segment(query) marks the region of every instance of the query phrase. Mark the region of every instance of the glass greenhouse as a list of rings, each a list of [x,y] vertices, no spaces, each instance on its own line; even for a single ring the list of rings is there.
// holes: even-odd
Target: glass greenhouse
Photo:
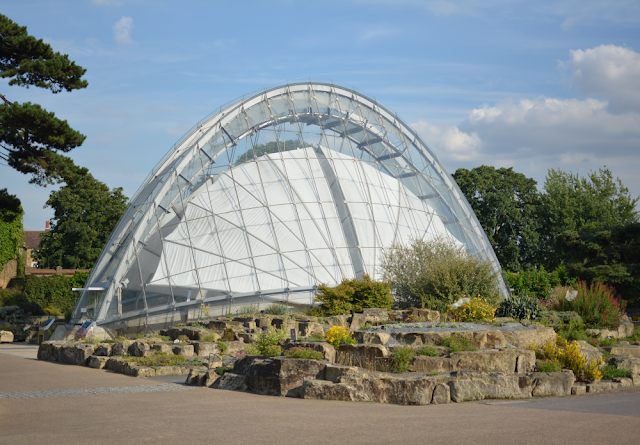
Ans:
[[[248,95],[225,106],[200,122],[159,162],[137,192],[99,258],[74,313],[74,320],[89,319],[118,332],[156,329],[201,316],[205,306],[211,316],[229,313],[244,305],[264,306],[277,301],[294,306],[312,305],[318,284],[336,285],[344,279],[369,274],[374,280],[381,277],[380,263],[384,249],[417,238],[444,236],[491,262],[501,277],[499,264],[476,217],[451,176],[410,126],[375,100],[351,89],[330,83],[304,82],[283,85]],[[502,294],[508,295],[508,290],[501,279]]]

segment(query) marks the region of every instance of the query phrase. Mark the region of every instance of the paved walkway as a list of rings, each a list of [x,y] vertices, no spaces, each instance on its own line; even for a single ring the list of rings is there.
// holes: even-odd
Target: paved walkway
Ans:
[[[16,398],[0,398],[0,444],[115,444],[193,444],[206,443],[243,444],[247,443],[308,444],[326,443],[371,444],[383,443],[424,444],[467,443],[514,444],[635,444],[640,443],[640,386],[613,394],[520,401],[491,401],[433,406],[399,406],[378,404],[304,400],[191,387],[161,380],[139,379],[106,371],[34,360],[36,348],[22,344],[2,345],[0,349],[0,393],[5,395],[20,392],[33,396]]]

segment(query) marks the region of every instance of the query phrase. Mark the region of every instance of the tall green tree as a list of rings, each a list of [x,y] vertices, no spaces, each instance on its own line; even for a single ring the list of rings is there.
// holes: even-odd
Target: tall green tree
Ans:
[[[39,268],[49,268],[59,266],[66,268],[92,268],[105,245],[111,232],[125,210],[128,199],[122,192],[122,188],[109,189],[105,184],[95,179],[91,174],[87,174],[51,193],[47,206],[53,208],[55,212],[50,231],[42,235],[42,241],[35,255]]]
[[[69,126],[66,120],[60,119],[37,104],[13,102],[0,93],[0,160],[22,173],[32,175],[30,182],[40,185],[62,181],[71,182],[88,171],[76,166],[71,159],[63,155],[83,143],[86,137]],[[53,51],[50,45],[28,34],[26,27],[21,27],[4,15],[0,15],[0,77],[10,79],[9,85],[45,88],[55,94],[64,91],[86,88],[88,84],[82,77],[86,70],[69,60],[68,56]]]
[[[536,249],[539,241],[539,232],[540,221],[538,217],[541,201],[540,195],[536,187],[536,181],[520,173],[514,172],[512,168],[496,168],[484,165],[471,170],[459,169],[452,175],[471,206],[486,234],[502,267],[511,271],[517,271],[534,266]]]
[[[566,250],[566,236],[576,236],[580,233],[591,233],[615,226],[622,226],[639,221],[639,214],[635,207],[640,198],[632,198],[628,189],[624,186],[619,178],[614,179],[610,170],[605,167],[597,172],[592,172],[586,177],[559,170],[550,169],[545,181],[543,198],[540,254],[540,260],[551,269],[569,260]]]
[[[20,200],[14,195],[10,195],[6,188],[0,190],[0,272],[7,262],[15,257],[24,240],[24,234],[22,221],[23,213]]]

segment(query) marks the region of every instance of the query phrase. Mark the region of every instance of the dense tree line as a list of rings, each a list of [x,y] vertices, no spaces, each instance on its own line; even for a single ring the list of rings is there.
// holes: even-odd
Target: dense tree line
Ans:
[[[549,170],[541,191],[537,189],[536,181],[508,168],[482,166],[470,170],[458,169],[453,176],[472,207],[490,242],[504,270],[516,272],[534,267],[552,270],[558,267],[566,267],[570,275],[588,280],[599,280],[614,286],[626,299],[640,297],[640,279],[635,278],[640,270],[640,259],[637,252],[640,245],[640,219],[636,206],[640,198],[633,198],[626,187],[606,167],[585,177],[555,169]]]

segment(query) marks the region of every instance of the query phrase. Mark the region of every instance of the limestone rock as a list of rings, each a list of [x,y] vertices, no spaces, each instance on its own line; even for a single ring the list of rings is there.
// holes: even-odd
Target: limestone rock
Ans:
[[[175,376],[184,375],[190,371],[188,368],[177,366],[161,366],[156,369],[156,376]]]
[[[481,331],[471,332],[467,331],[455,332],[418,332],[395,332],[390,335],[400,343],[405,343],[416,346],[423,345],[439,345],[442,340],[449,337],[458,338],[464,338],[470,341],[472,345],[481,349],[494,348],[497,344],[501,348],[506,347],[505,335],[502,331],[496,330]]]
[[[271,321],[271,325],[272,325],[277,329],[281,329],[286,328],[291,324],[293,323],[291,319],[290,318],[285,316],[286,317],[273,317]]]
[[[316,360],[301,359],[277,357],[266,359],[252,361],[252,365],[247,369],[245,381],[248,389],[254,393],[268,395],[279,395],[291,397],[299,397],[305,379],[323,379],[325,364]],[[238,361],[246,360],[246,358]]]
[[[165,353],[170,355],[173,354],[173,350],[171,346],[167,344],[161,343],[163,344],[155,344],[151,346],[152,351],[154,352],[158,352]]]
[[[193,341],[192,345],[194,349],[194,353],[199,357],[208,357],[213,354],[218,354],[219,352],[217,345],[217,343],[209,342],[205,342]]]
[[[336,382],[344,375],[356,373],[361,372],[358,367],[330,364],[325,366],[325,374],[324,379],[329,381]]]
[[[442,383],[438,383],[434,389],[431,404],[446,404],[451,402],[450,387],[446,384]]]
[[[192,345],[185,345],[175,344],[172,349],[174,354],[177,355],[182,355],[188,358],[193,356],[194,354],[194,346]]]
[[[115,343],[112,348],[111,355],[114,356],[124,355],[128,354],[129,342],[125,340],[120,340]]]
[[[432,372],[450,372],[456,370],[455,361],[449,357],[438,357],[416,356],[411,366],[411,370],[415,372],[431,373]]]
[[[386,347],[376,344],[346,344],[341,346],[337,349],[339,353],[347,354],[357,361],[358,360],[366,359],[370,360],[373,359],[390,357],[390,353]]]
[[[9,343],[14,341],[14,336],[13,332],[8,331],[0,330],[0,343]]]
[[[185,335],[191,340],[200,340],[202,336],[206,335],[210,332],[206,329],[201,327],[194,327],[188,326],[180,328],[180,335]]]
[[[241,322],[235,321],[213,320],[207,323],[207,328],[220,331],[227,329],[235,331],[244,331],[243,326]]]
[[[289,339],[282,343],[283,352],[294,347],[300,347],[309,348],[319,352],[323,353],[325,360],[331,363],[335,362],[336,355],[336,351],[334,347],[330,344],[326,342],[317,342],[303,341],[293,342]]]
[[[247,333],[237,333],[239,340],[241,340],[245,343],[248,344],[252,343],[256,340],[257,336],[255,334]]]
[[[522,399],[531,397],[531,379],[525,374],[507,374],[503,372],[467,371],[458,371],[451,374],[453,378],[448,383],[451,390],[451,399],[455,402],[459,402],[488,399]]]
[[[141,341],[135,341],[129,346],[128,351],[129,355],[137,357],[146,357],[151,355],[151,346],[145,342]]]
[[[139,378],[144,378],[153,377],[157,374],[155,368],[138,366],[130,362],[128,362],[123,366],[123,370],[126,375],[128,375]]]
[[[305,322],[302,321],[298,323],[298,327],[299,331],[298,332],[300,337],[308,337],[315,333],[322,333],[322,327],[316,322],[309,321]]]
[[[602,359],[603,355],[602,352],[585,341],[580,339],[578,342],[581,355],[585,358],[588,363],[594,360],[598,361]]]
[[[368,317],[366,315],[362,314],[354,314],[352,317],[349,327],[349,331],[354,331],[362,329],[367,322],[370,321]]]
[[[217,389],[232,390],[238,390],[243,391],[247,389],[247,386],[245,382],[245,375],[240,375],[232,373],[227,372],[213,383],[212,387]]]
[[[425,405],[430,404],[433,396],[433,391],[437,383],[441,383],[443,379],[438,377],[426,376],[422,374],[407,373],[403,374],[371,373],[361,373],[357,374],[346,374],[340,378],[339,384],[352,387],[358,400],[367,400],[379,403],[386,403],[404,405]]]
[[[628,356],[622,357],[618,356],[616,357],[611,357],[609,360],[609,364],[614,365],[619,369],[625,369],[630,371],[634,374],[640,374],[640,358],[634,357],[626,357]]]
[[[571,395],[581,395],[586,394],[586,385],[583,383],[576,383],[572,386],[571,391]]]
[[[387,321],[389,318],[389,311],[384,308],[364,308],[362,313],[366,316],[373,318],[377,321]]]
[[[301,397],[305,399],[327,400],[344,401],[367,401],[364,395],[359,393],[352,387],[344,384],[334,383],[324,380],[312,380],[305,380],[301,392]]]
[[[88,367],[97,369],[101,369],[105,367],[107,362],[107,361],[111,359],[107,356],[98,356],[94,355],[89,358],[87,365]]]
[[[344,315],[336,315],[334,316],[326,317],[324,322],[332,326],[337,326],[344,327],[345,329],[349,329],[348,316]]]
[[[106,343],[99,343],[94,353],[94,355],[99,356],[105,356],[107,357],[111,355],[112,348],[112,344]]]
[[[615,346],[613,347],[605,347],[604,349],[611,354],[615,355],[640,358],[640,346]]]
[[[634,325],[632,322],[624,322],[619,325],[617,332],[618,334],[618,338],[623,338],[630,337],[633,335]]]
[[[406,318],[407,320],[411,320],[415,322],[440,322],[440,314],[437,310],[433,310],[418,308],[413,308],[409,310],[409,313]]]
[[[388,342],[391,337],[390,334],[381,332],[355,331],[353,336],[355,340],[359,343],[366,343],[384,345]]]
[[[57,342],[52,342],[44,342],[39,345],[37,356],[38,360],[51,361],[58,361],[59,355],[59,350],[62,345]]]
[[[69,343],[65,343],[60,346],[59,352],[59,362],[66,364],[75,364],[74,344]]]
[[[205,373],[204,384],[204,386],[208,387],[212,387],[214,384],[221,376],[215,372],[216,371],[211,369]]]
[[[226,341],[225,344],[227,348],[225,352],[227,354],[231,352],[236,351],[243,349],[246,349],[247,345],[243,342],[239,341]]]
[[[86,366],[89,359],[94,353],[96,346],[91,344],[76,344],[73,349],[74,361],[75,362],[71,364],[75,364],[79,366]]]
[[[545,397],[571,395],[572,388],[576,378],[572,372],[555,372],[543,373],[535,372],[530,374],[533,379],[532,384],[533,388],[532,393],[532,397]]]
[[[556,334],[552,327],[539,327],[535,329],[531,329],[508,331],[504,331],[504,336],[507,342],[516,347],[521,348],[526,348],[530,345],[536,345],[541,346],[550,341],[556,341]]]
[[[527,372],[531,370],[535,364],[535,352],[527,349],[509,349],[497,350],[468,351],[457,352],[451,354],[451,359],[455,370],[499,371],[510,373],[514,373],[518,367],[518,359],[520,356],[520,372]]]
[[[207,371],[200,370],[194,369],[190,369],[185,382],[186,385],[195,386],[204,386],[207,376]]]
[[[124,372],[124,367],[125,363],[120,357],[114,356],[116,357],[110,357],[107,361],[105,365],[105,369],[111,370],[115,372],[122,373]]]

